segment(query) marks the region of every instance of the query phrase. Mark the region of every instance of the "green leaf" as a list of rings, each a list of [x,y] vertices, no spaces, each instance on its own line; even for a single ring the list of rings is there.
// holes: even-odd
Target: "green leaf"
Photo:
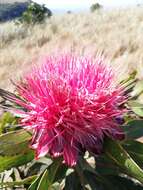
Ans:
[[[66,165],[62,164],[61,164],[58,169],[55,175],[54,182],[56,182],[62,180],[64,178],[65,178],[67,170],[68,170],[68,167]]]
[[[59,168],[61,167],[59,166],[63,163],[61,163],[61,159],[57,159],[55,160],[54,160],[52,164],[47,168],[48,176],[48,180],[47,178],[48,183],[48,187],[50,187],[53,183],[55,180],[55,178]]]
[[[34,157],[33,151],[28,148],[28,140],[32,137],[27,132],[23,130],[18,130],[20,131],[11,132],[0,136],[0,172],[7,170],[13,167],[20,166],[27,163],[33,159]]]
[[[16,167],[26,164],[32,160],[33,160],[34,156],[33,151],[31,150],[28,151],[23,154],[19,154],[14,156],[0,156],[0,172],[4,172],[2,171],[10,169],[13,167]]]
[[[109,175],[120,175],[118,174],[122,173],[122,169],[119,167],[110,159],[104,154],[100,155],[96,160],[96,171],[101,175],[106,175],[104,176]]]
[[[6,112],[3,114],[2,115],[0,118],[0,135],[5,132],[6,128],[6,127],[16,124],[17,122],[16,118],[11,114],[8,112]],[[9,132],[11,130],[9,127]]]
[[[135,98],[135,99],[143,93],[143,81],[141,80],[139,80],[136,84],[131,94],[132,97]]]
[[[128,101],[128,104],[132,110],[135,114],[141,117],[143,117],[143,104],[140,103],[136,101]]]
[[[75,169],[76,169],[78,175],[81,182],[82,186],[86,187],[86,189],[92,189],[93,186],[97,188],[99,190],[101,186],[102,183],[102,187],[105,186],[107,190],[107,189],[110,190],[112,186],[109,181],[107,181],[105,177],[102,175],[101,174],[101,173],[96,170],[98,169],[93,168],[89,162],[86,161],[88,160],[81,158],[80,159],[78,163],[78,164]],[[97,165],[97,162],[96,163]]]
[[[28,189],[29,190],[37,190],[37,188],[43,173],[41,173],[31,184]]]
[[[86,170],[85,172],[84,170],[84,176],[86,180],[86,185],[85,186],[87,190],[103,190],[104,184],[104,183],[98,181],[95,175],[92,175],[94,174]]]
[[[30,143],[28,141],[31,139],[31,135],[27,132],[24,130],[19,130],[17,131],[11,132],[4,134],[0,136],[0,155],[3,156],[10,156],[19,154],[23,154],[29,150],[28,144]]]
[[[107,176],[108,182],[109,180],[112,184],[113,188],[109,190],[142,190],[143,188],[143,186],[138,184],[134,182],[136,180],[132,180],[124,176],[125,177],[121,176],[123,177],[119,176]],[[106,187],[105,190],[107,190]]]
[[[65,190],[82,190],[83,189],[80,182],[79,178],[76,172],[74,172],[70,173],[66,178],[65,185]]]
[[[139,164],[140,167],[143,167],[143,143],[136,141],[126,141],[123,145],[123,146],[126,150],[136,162],[138,164]]]
[[[142,183],[143,183],[143,171],[134,161],[127,152],[123,148],[119,143],[108,138],[107,138],[105,142],[104,150],[106,155],[120,167],[123,169],[126,174],[132,177],[133,177],[138,180]]]
[[[65,175],[67,167],[64,165],[61,166],[63,167],[59,166],[59,168],[57,170],[56,174],[55,172],[55,177],[53,177],[53,178],[50,182],[49,180],[51,173],[49,173],[50,168],[51,166],[51,170],[53,168],[53,164],[47,169],[46,169],[41,177],[38,181],[37,185],[36,186],[36,190],[47,190],[47,188],[52,188],[52,184],[56,181],[64,177],[63,175],[63,171]],[[55,167],[55,164],[54,165]]]
[[[49,175],[47,170],[46,169],[42,176],[38,185],[37,190],[47,190],[49,187],[49,183],[48,179]]]
[[[28,189],[29,190],[42,190],[40,189],[45,190],[43,189],[42,189],[45,183],[46,185],[46,190],[51,188],[53,183],[54,183],[55,177],[58,170],[61,164],[61,159],[57,159],[55,160],[54,160],[52,164],[44,171],[44,173],[39,176],[31,185]]]
[[[132,73],[131,72],[128,78],[121,81],[120,84],[123,84],[121,85],[126,84],[126,86],[130,85],[130,83],[131,83],[135,80],[137,72],[135,69]]]
[[[137,82],[137,80],[135,76],[136,76],[137,72],[135,71],[133,71],[129,76],[127,79],[121,81],[120,83],[124,89],[127,94],[132,92],[134,87],[135,87],[135,86]]]
[[[132,180],[124,176],[120,177],[122,176],[109,175],[105,176],[106,182],[107,180],[109,184],[108,185],[104,184],[101,182],[99,183],[96,178],[93,174],[89,172],[85,172],[84,174],[86,178],[88,183],[87,182],[86,188],[89,190],[97,190],[95,189],[100,190],[142,190],[143,186],[138,184],[134,182],[135,180],[132,181]],[[110,187],[109,185],[110,183]]]
[[[127,139],[135,139],[139,138],[143,136],[143,120],[132,120],[131,122],[130,120],[126,126],[123,126],[123,129],[127,136]]]

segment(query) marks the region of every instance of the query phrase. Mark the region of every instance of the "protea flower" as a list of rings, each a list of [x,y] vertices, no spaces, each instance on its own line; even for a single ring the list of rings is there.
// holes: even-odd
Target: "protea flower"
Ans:
[[[23,80],[16,85],[19,98],[17,96],[7,95],[9,99],[24,108],[23,111],[15,110],[15,113],[18,113],[21,118],[20,121],[21,125],[28,130],[32,131],[31,147],[36,150],[36,159],[49,154],[54,157],[63,156],[63,162],[70,166],[74,166],[78,159],[79,154],[84,150],[87,150],[97,155],[101,153],[104,137],[107,136],[113,139],[121,140],[125,137],[119,126],[117,118],[121,118],[125,110],[121,105],[126,98],[124,94],[124,89],[119,85],[115,84],[115,79],[113,71],[109,66],[105,65],[102,58],[92,59],[84,57],[78,57],[71,55],[64,55],[66,56],[48,57],[42,65],[33,70],[23,78]]]

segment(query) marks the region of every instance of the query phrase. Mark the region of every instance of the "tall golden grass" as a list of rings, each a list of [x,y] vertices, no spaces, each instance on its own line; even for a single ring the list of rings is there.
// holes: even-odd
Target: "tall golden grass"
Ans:
[[[143,77],[143,10],[142,6],[137,8],[130,8],[122,10],[101,10],[94,13],[84,13],[56,15],[47,20],[45,24],[28,27],[23,27],[17,26],[12,22],[8,22],[0,25],[0,88],[12,89],[12,85],[10,79],[14,80],[20,77],[20,76],[28,67],[33,62],[37,62],[39,58],[45,55],[49,55],[54,53],[73,52],[89,55],[96,56],[97,53],[102,52],[109,61],[117,73],[117,78],[121,78],[136,69],[138,72],[137,77],[139,78]]]

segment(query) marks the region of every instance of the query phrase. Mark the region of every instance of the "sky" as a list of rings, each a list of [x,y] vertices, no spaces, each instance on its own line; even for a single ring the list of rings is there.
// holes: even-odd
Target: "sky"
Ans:
[[[76,10],[89,9],[89,8],[93,3],[97,3],[97,2],[104,6],[105,8],[108,7],[121,7],[130,6],[143,3],[143,0],[96,0],[98,1],[92,0],[69,0],[71,1],[65,0],[32,0],[40,4],[45,4],[49,9],[54,10],[63,10],[67,11],[69,10],[73,11]]]

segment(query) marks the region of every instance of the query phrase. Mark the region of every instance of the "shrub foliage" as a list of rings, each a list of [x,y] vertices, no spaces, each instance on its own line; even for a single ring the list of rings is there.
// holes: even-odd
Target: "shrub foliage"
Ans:
[[[36,3],[31,2],[28,7],[27,9],[22,15],[18,21],[18,23],[25,24],[32,24],[43,23],[47,17],[51,17],[52,15],[51,9],[50,11],[49,9],[44,6],[46,5],[40,5]]]
[[[91,4],[90,11],[93,12],[102,8],[102,5],[98,4],[100,3],[96,3],[92,5]]]

